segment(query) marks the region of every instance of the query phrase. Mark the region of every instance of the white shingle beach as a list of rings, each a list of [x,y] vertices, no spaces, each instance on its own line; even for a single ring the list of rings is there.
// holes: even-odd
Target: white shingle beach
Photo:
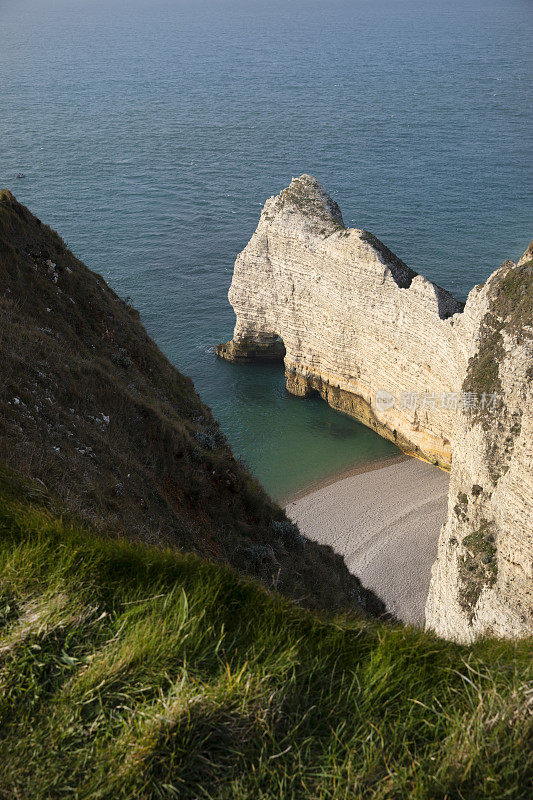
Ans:
[[[298,522],[301,532],[311,539],[331,546],[345,557],[348,568],[361,579],[363,585],[374,590],[387,605],[388,609],[404,622],[422,627],[424,623],[424,609],[429,587],[431,568],[436,558],[438,537],[446,515],[449,475],[440,469],[414,459],[408,459],[390,465],[343,478],[313,491],[287,505],[286,510],[290,518]]]

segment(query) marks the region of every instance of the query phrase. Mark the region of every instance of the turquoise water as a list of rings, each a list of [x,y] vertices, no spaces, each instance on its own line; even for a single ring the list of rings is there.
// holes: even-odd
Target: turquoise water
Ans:
[[[393,454],[393,446],[316,400],[300,401],[284,393],[282,372],[276,367],[241,367],[215,361],[212,346],[231,337],[234,318],[226,296],[235,257],[254,231],[262,202],[304,171],[316,175],[340,204],[346,224],[371,229],[414,268],[462,297],[505,258],[519,256],[531,237],[531,45],[533,10],[530,0],[364,0],[349,2],[154,2],[0,1],[0,183],[60,232],[79,256],[140,309],[148,330],[176,366],[192,376],[204,400],[214,409],[233,445],[274,495],[280,497],[348,466]]]

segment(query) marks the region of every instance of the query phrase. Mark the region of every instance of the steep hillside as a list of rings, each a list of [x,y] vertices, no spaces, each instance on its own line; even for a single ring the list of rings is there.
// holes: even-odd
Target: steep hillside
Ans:
[[[0,458],[23,474],[42,481],[69,510],[101,532],[153,544],[174,546],[231,564],[311,606],[350,607],[357,611],[358,603],[379,614],[384,607],[348,573],[341,558],[328,549],[304,540],[259,485],[236,461],[210,410],[202,404],[190,380],[179,373],[165,358],[143,328],[137,312],[72,254],[56,233],[44,225],[7,191],[0,192]]]
[[[75,798],[79,800],[163,800],[172,798],[218,800],[438,800],[516,800],[529,796],[528,738],[532,731],[527,679],[531,677],[530,642],[482,641],[470,647],[445,642],[420,631],[341,616],[328,621],[302,609],[225,568],[191,555],[102,537],[59,516],[40,486],[26,484],[0,468],[0,796],[1,800]]]

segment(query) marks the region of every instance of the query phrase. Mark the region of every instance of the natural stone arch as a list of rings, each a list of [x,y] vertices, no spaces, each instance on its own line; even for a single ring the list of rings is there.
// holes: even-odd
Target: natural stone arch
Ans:
[[[234,339],[224,344],[219,344],[216,348],[216,352],[218,356],[226,360],[237,362],[274,362],[283,363],[286,353],[286,349],[282,338],[279,334],[271,332],[267,333],[263,332],[258,332],[243,337],[237,340]]]

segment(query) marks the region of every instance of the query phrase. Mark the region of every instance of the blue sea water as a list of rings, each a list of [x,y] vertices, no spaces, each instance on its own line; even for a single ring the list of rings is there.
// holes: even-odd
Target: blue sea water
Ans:
[[[371,230],[412,267],[462,297],[507,257],[518,257],[531,237],[531,52],[533,5],[530,0],[395,0],[228,2],[33,0],[0,0],[0,182],[61,234],[78,255],[139,308],[147,329],[177,368],[192,376],[204,400],[213,408],[238,455],[242,454],[271,493],[279,498],[349,466],[394,454],[394,447],[318,400],[301,401],[286,395],[280,367],[242,367],[216,361],[212,346],[231,337],[234,317],[226,297],[235,256],[244,247],[256,225],[262,203],[302,172],[315,174],[341,206],[346,224]]]

